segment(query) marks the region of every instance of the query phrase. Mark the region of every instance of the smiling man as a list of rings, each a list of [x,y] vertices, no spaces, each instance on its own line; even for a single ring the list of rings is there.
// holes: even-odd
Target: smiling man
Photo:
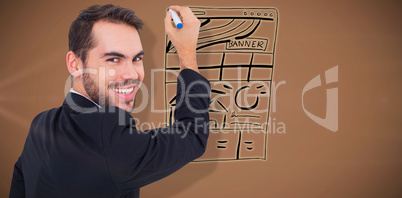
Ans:
[[[138,90],[144,78],[144,69],[142,60],[144,53],[138,31],[142,26],[142,21],[137,18],[130,19],[125,22],[114,22],[110,19],[106,18],[93,24],[92,30],[89,39],[84,37],[78,37],[74,34],[86,34],[89,29],[81,29],[84,22],[78,21],[72,25],[69,36],[70,40],[70,50],[67,55],[67,65],[70,72],[74,77],[79,77],[82,73],[82,78],[75,78],[72,91],[80,93],[84,96],[91,99],[97,104],[104,106],[114,105],[128,112],[132,111],[134,104],[134,97]],[[81,46],[96,46],[92,49],[87,51]]]
[[[184,26],[180,31],[172,25],[170,12],[166,14],[165,23],[166,32],[178,51],[181,70],[178,76],[175,117],[175,121],[171,126],[141,132],[137,130],[130,114],[134,107],[135,98],[144,78],[144,68],[142,60],[144,53],[138,32],[144,23],[131,10],[108,4],[92,6],[82,11],[70,27],[69,38],[69,51],[66,57],[67,67],[73,78],[73,87],[67,95],[62,106],[41,113],[34,118],[22,153],[15,165],[10,193],[10,197],[55,198],[72,197],[76,198],[83,197],[111,198],[124,197],[139,197],[139,188],[168,176],[204,153],[209,131],[208,107],[210,102],[210,83],[198,73],[195,51],[200,23],[189,8],[174,6],[170,8],[180,13]]]

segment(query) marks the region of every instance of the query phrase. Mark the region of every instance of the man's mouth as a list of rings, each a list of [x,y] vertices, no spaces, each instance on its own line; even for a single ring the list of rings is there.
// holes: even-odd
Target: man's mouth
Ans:
[[[122,94],[129,94],[133,91],[134,87],[130,87],[132,88],[125,88],[127,89],[123,88],[118,89],[120,88],[113,88],[111,89],[117,93]]]
[[[119,87],[113,87],[111,88],[119,97],[120,98],[126,101],[129,101],[133,99],[134,95],[134,90],[136,86],[134,85],[129,85],[131,86]]]

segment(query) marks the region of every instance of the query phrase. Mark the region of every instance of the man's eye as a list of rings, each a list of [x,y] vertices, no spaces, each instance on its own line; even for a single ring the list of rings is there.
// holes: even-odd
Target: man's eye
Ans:
[[[135,57],[133,61],[140,61],[144,58],[141,57]]]
[[[107,59],[107,61],[114,63],[116,63],[120,60],[117,58],[109,58],[111,59]]]

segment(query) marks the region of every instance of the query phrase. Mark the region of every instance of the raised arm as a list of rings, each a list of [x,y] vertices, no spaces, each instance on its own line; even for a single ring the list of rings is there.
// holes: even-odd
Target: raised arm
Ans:
[[[179,29],[175,28],[172,22],[172,17],[169,11],[165,18],[165,30],[170,39],[177,50],[179,57],[181,70],[186,69],[191,69],[198,72],[198,68],[196,58],[196,49],[199,32],[200,26],[200,22],[188,7],[170,6],[171,9],[177,12],[182,19],[183,24],[183,28]]]
[[[105,155],[112,178],[118,187],[125,189],[137,188],[148,184],[167,176],[176,171],[186,164],[199,157],[204,153],[207,142],[209,130],[209,121],[208,108],[210,100],[210,86],[208,81],[199,74],[192,70],[188,69],[183,69],[179,75],[178,80],[175,115],[175,122],[170,126],[162,128],[154,129],[142,132],[136,129],[135,126],[128,124],[133,122],[132,116],[122,110],[116,113],[106,113],[102,120],[102,136]],[[123,116],[125,125],[116,125]]]

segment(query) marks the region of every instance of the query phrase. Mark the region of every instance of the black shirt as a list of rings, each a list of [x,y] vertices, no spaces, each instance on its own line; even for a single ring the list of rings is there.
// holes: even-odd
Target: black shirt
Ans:
[[[139,188],[165,177],[176,171],[191,161],[201,156],[205,152],[209,129],[208,125],[209,121],[208,108],[210,100],[210,85],[208,81],[194,70],[185,69],[180,72],[178,78],[175,115],[175,121],[171,126],[145,131],[140,131],[136,129],[134,121],[130,114],[116,107],[111,106],[100,108],[84,97],[74,93],[69,93],[61,107],[52,109],[41,113],[34,118],[22,153],[15,165],[10,193],[10,197],[45,198],[76,198],[85,197],[108,198],[139,197]]]

